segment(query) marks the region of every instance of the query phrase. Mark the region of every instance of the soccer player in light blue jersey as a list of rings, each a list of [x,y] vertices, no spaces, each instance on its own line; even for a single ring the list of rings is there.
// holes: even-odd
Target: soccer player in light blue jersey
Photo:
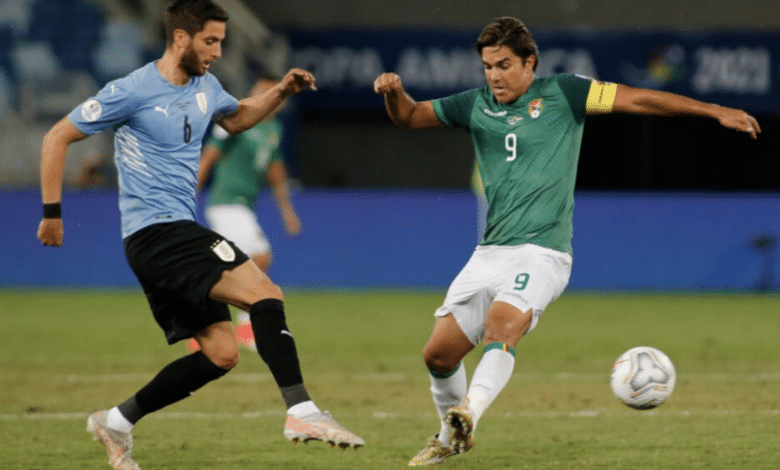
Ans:
[[[133,426],[146,415],[185,398],[204,385],[227,374],[239,361],[238,346],[227,304],[249,312],[260,356],[268,365],[278,385],[288,410],[283,434],[292,441],[322,440],[344,447],[365,445],[363,439],[338,424],[327,412],[322,412],[310,398],[303,382],[295,344],[286,322],[281,289],[229,240],[195,223],[195,196],[202,141],[212,120],[231,134],[250,129],[283,103],[286,97],[309,87],[316,90],[314,77],[302,69],[292,69],[268,92],[238,101],[227,93],[207,68],[219,57],[229,15],[211,0],[176,0],[167,7],[165,18],[167,44],[163,56],[120,79],[111,82],[53,126],[43,139],[41,155],[41,184],[44,213],[37,236],[47,246],[61,246],[64,239],[61,205],[63,171],[68,145],[109,127],[115,130],[115,161],[118,171],[122,237],[128,262],[141,284],[155,318],[170,343],[193,337],[201,350],[170,363],[134,395],[113,408],[88,416],[88,431],[107,448],[110,466],[119,470],[135,470],[140,468],[131,455]]]
[[[574,75],[534,76],[539,53],[532,35],[521,21],[508,17],[495,20],[484,28],[477,41],[488,86],[429,101],[417,102],[405,92],[399,75],[385,72],[375,80],[375,91],[383,95],[388,114],[395,125],[409,129],[443,127],[460,128],[470,132],[484,189],[489,204],[485,236],[467,263],[452,283],[441,307],[436,311],[434,329],[422,353],[430,373],[431,391],[440,419],[440,432],[429,439],[428,445],[409,461],[410,466],[432,465],[470,449],[479,419],[509,381],[514,367],[515,347],[522,336],[534,329],[546,307],[562,293],[568,283],[572,260],[571,251],[573,193],[585,115],[614,112],[669,116],[700,116],[718,120],[724,127],[749,134],[754,139],[761,129],[755,119],[743,111],[698,101],[680,95],[602,82]],[[482,341],[483,354],[469,385],[462,359]]]

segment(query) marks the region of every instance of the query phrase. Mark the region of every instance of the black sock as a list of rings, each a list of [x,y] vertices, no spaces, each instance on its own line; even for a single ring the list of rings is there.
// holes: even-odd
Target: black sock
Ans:
[[[190,355],[177,359],[165,367],[146,385],[133,396],[118,406],[119,410],[126,419],[134,424],[144,416],[187,397],[206,384],[225,375],[228,371],[213,364],[202,352],[199,351]]]
[[[268,365],[288,407],[311,399],[303,386],[303,380],[295,343],[286,323],[283,302],[277,299],[265,299],[251,306],[249,312],[257,348],[261,357]]]

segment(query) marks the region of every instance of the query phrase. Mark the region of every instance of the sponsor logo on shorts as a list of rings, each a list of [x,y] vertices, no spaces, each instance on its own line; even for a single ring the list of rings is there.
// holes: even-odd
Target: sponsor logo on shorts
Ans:
[[[512,296],[517,298],[524,303],[527,304],[529,303],[527,299],[525,298],[520,294],[514,291],[508,291],[507,294],[512,295]]]
[[[236,256],[235,252],[230,245],[226,240],[221,240],[214,243],[211,248],[214,253],[224,262],[232,262],[235,260]]]

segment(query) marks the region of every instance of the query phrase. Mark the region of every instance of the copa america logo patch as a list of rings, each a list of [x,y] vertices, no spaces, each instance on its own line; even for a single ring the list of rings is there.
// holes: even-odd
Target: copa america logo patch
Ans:
[[[211,248],[214,253],[224,262],[232,262],[235,260],[236,256],[235,252],[230,245],[226,240],[221,240],[214,243]]]
[[[100,117],[102,113],[102,109],[100,103],[94,99],[90,99],[83,104],[81,108],[81,115],[84,120],[88,122],[92,122],[96,120]]]

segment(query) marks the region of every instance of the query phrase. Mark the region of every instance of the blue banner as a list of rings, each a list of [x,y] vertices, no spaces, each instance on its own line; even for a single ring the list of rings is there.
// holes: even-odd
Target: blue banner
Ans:
[[[712,31],[690,32],[584,32],[541,30],[534,33],[541,53],[536,75],[545,76],[557,73],[576,73],[603,80],[679,93],[701,100],[743,109],[756,114],[777,113],[780,103],[780,32],[734,32]],[[373,91],[373,81],[383,71],[395,71],[401,76],[409,93],[421,101],[485,85],[481,61],[473,45],[480,31],[385,31],[349,30],[308,31],[294,30],[287,33],[292,47],[291,63],[315,73],[319,92],[298,95],[299,107],[304,114],[337,117],[334,113],[367,114],[382,111],[382,101]]]
[[[701,290],[755,292],[780,291],[780,264],[777,259],[780,240],[780,195],[749,195],[577,193],[574,217],[574,261],[569,290],[640,291]],[[329,289],[344,288],[420,288],[444,290],[467,261],[477,242],[477,204],[471,192],[381,191],[303,191],[292,195],[304,227],[300,237],[287,237],[271,194],[263,194],[258,205],[258,217],[273,247],[274,261],[269,274],[283,288]],[[30,191],[0,191],[0,238],[8,248],[0,252],[0,289],[20,287],[109,288],[139,286],[124,257],[115,191],[64,193],[65,244],[59,248],[44,247],[35,237],[40,213],[40,192]],[[202,200],[197,211],[202,222]]]

